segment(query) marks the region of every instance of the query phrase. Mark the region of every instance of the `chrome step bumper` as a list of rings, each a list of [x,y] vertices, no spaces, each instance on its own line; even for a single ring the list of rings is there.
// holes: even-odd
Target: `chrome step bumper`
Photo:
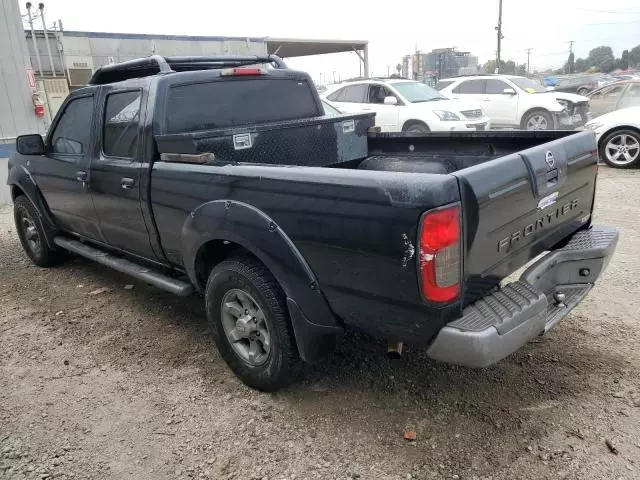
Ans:
[[[439,333],[426,352],[435,360],[472,367],[485,367],[495,363],[517,350],[529,340],[551,329],[584,299],[609,261],[616,247],[619,235],[616,229],[594,225],[591,229],[576,232],[565,246],[550,252],[525,270],[519,280],[511,283],[475,302],[464,310],[462,317],[447,324]]]

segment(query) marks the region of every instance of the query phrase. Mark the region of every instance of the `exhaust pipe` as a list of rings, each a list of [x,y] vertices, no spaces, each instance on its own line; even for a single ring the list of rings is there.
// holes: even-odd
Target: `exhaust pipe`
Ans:
[[[387,357],[390,359],[400,359],[402,355],[403,343],[404,342],[389,342],[387,348]]]

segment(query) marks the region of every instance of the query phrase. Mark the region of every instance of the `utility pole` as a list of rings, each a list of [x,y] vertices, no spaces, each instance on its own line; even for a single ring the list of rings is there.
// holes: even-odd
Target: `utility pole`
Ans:
[[[39,53],[37,42],[33,25],[33,18],[31,12],[32,5],[31,2],[26,2],[26,7],[27,11],[28,21],[30,28],[33,43],[34,51],[36,57],[38,68],[39,73],[41,78],[43,76],[43,72],[42,65]]]
[[[51,68],[52,76],[56,77],[56,72],[50,44],[44,14],[44,3],[40,2],[38,8],[40,11],[40,15],[42,22],[44,35],[50,64]]]
[[[532,49],[533,48],[528,48],[526,49],[527,55],[527,74],[530,74],[530,56]]]
[[[499,10],[498,25],[494,28],[497,32],[497,42],[496,61],[495,74],[499,73],[499,71],[501,60],[501,40],[504,38],[502,34],[502,7],[503,1],[499,0]]]

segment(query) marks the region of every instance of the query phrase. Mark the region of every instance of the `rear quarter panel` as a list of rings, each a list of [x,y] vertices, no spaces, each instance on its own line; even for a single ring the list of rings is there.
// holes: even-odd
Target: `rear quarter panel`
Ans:
[[[151,189],[152,206],[163,248],[170,260],[176,264],[184,265],[182,227],[197,207],[210,201],[227,199],[244,203],[262,211],[282,229],[302,255],[318,280],[321,291],[335,314],[347,324],[362,328],[376,335],[402,340],[428,341],[443,324],[459,311],[459,305],[455,304],[441,310],[425,308],[418,287],[415,254],[417,228],[421,214],[428,209],[457,201],[459,197],[456,179],[450,176],[350,170],[333,168],[238,165],[213,166],[156,162],[153,167]],[[246,238],[250,249],[260,250],[261,245],[251,245],[252,238]]]

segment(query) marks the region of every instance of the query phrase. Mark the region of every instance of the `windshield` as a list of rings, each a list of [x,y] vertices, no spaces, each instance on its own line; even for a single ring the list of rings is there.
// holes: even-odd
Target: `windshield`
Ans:
[[[412,103],[417,103],[424,102],[447,99],[447,98],[434,89],[424,84],[417,82],[396,82],[391,84],[406,100]]]
[[[539,81],[522,77],[513,77],[509,79],[520,88],[528,93],[543,93],[547,91],[546,89]]]

